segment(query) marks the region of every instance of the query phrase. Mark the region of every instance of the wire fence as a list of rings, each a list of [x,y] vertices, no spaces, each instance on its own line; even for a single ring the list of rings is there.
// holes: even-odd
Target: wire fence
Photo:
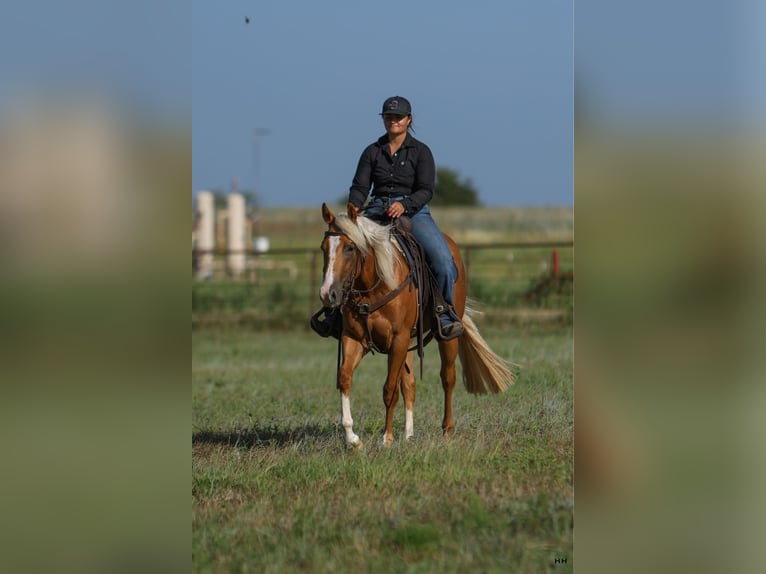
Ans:
[[[290,305],[301,312],[312,313],[320,306],[318,291],[322,280],[322,253],[318,247],[273,249],[266,252],[249,249],[237,251],[217,250],[193,250],[193,311],[204,311],[212,308],[238,310],[249,308]],[[460,245],[468,283],[468,296],[488,307],[571,306],[573,274],[573,241],[540,241]],[[229,271],[228,260],[231,255],[245,256],[243,270],[235,275]],[[200,260],[205,255],[213,256],[208,265],[209,272],[204,278],[199,278]]]

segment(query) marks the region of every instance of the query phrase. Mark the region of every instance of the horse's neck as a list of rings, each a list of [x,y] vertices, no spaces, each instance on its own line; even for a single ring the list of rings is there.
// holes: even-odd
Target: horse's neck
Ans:
[[[371,290],[384,293],[392,290],[383,280],[379,271],[376,256],[373,248],[369,246],[369,251],[362,269],[362,271],[357,279],[355,287],[359,290]],[[395,245],[393,250],[394,254],[394,274],[397,284],[405,279],[408,271],[408,267],[404,258],[400,251],[398,246]]]
[[[370,249],[366,258],[365,259],[361,272],[357,278],[355,284],[355,288],[361,291],[367,291],[381,285],[382,283],[380,275],[379,275],[374,252]]]

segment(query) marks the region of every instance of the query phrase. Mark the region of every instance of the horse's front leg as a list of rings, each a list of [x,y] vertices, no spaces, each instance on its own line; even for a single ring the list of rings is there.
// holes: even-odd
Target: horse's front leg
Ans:
[[[361,344],[355,340],[343,335],[342,340],[343,357],[341,365],[338,371],[337,386],[341,396],[341,423],[344,428],[346,445],[350,447],[363,447],[362,443],[358,436],[353,432],[353,419],[351,414],[350,399],[350,394],[353,374],[364,355],[364,350]]]
[[[404,367],[401,373],[401,392],[405,407],[405,439],[410,439],[414,434],[414,424],[413,420],[414,404],[416,396],[415,383],[415,375],[413,369],[413,352],[408,352]]]
[[[400,337],[394,341],[388,355],[388,373],[383,390],[383,398],[386,409],[386,413],[385,428],[382,441],[384,445],[390,445],[393,441],[393,420],[395,407],[398,401],[399,381],[402,376],[403,368],[407,354],[409,339],[405,333],[405,337]]]

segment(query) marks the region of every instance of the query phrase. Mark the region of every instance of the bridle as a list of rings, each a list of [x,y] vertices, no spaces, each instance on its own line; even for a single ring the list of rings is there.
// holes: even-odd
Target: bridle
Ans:
[[[342,281],[342,294],[340,306],[346,305],[351,300],[357,299],[359,295],[365,294],[376,288],[380,282],[380,277],[373,287],[367,290],[357,290],[353,289],[353,284],[360,275],[366,262],[366,255],[362,253],[356,244],[351,241],[349,242],[354,248],[355,259],[353,268]],[[328,231],[325,232],[324,237],[344,237],[348,238],[348,234],[338,231]]]
[[[372,351],[382,352],[373,342],[368,322],[369,315],[386,304],[397,296],[409,285],[413,283],[413,272],[408,273],[407,277],[395,288],[380,298],[372,302],[364,302],[363,299],[370,293],[376,290],[383,281],[379,272],[377,282],[373,286],[367,289],[354,289],[353,285],[361,274],[366,262],[366,256],[353,241],[349,241],[355,251],[355,260],[353,269],[344,279],[342,285],[342,294],[340,307],[351,304],[359,316],[365,318],[364,324],[367,332],[367,341]],[[349,237],[346,233],[327,230],[324,237]]]

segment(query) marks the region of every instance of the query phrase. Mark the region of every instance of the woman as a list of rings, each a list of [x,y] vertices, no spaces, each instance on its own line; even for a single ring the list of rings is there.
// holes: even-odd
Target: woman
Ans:
[[[457,269],[446,241],[431,215],[428,204],[433,195],[435,183],[435,162],[429,146],[411,136],[412,122],[412,112],[410,102],[403,97],[393,96],[384,101],[381,114],[386,134],[365,148],[360,158],[349,193],[349,202],[360,211],[372,189],[369,203],[365,210],[365,216],[380,218],[384,214],[393,220],[405,214],[412,220],[412,233],[424,249],[427,262],[435,278],[443,298],[449,309],[439,315],[440,338],[446,340],[461,336],[464,327],[453,310],[453,289],[457,276]]]

